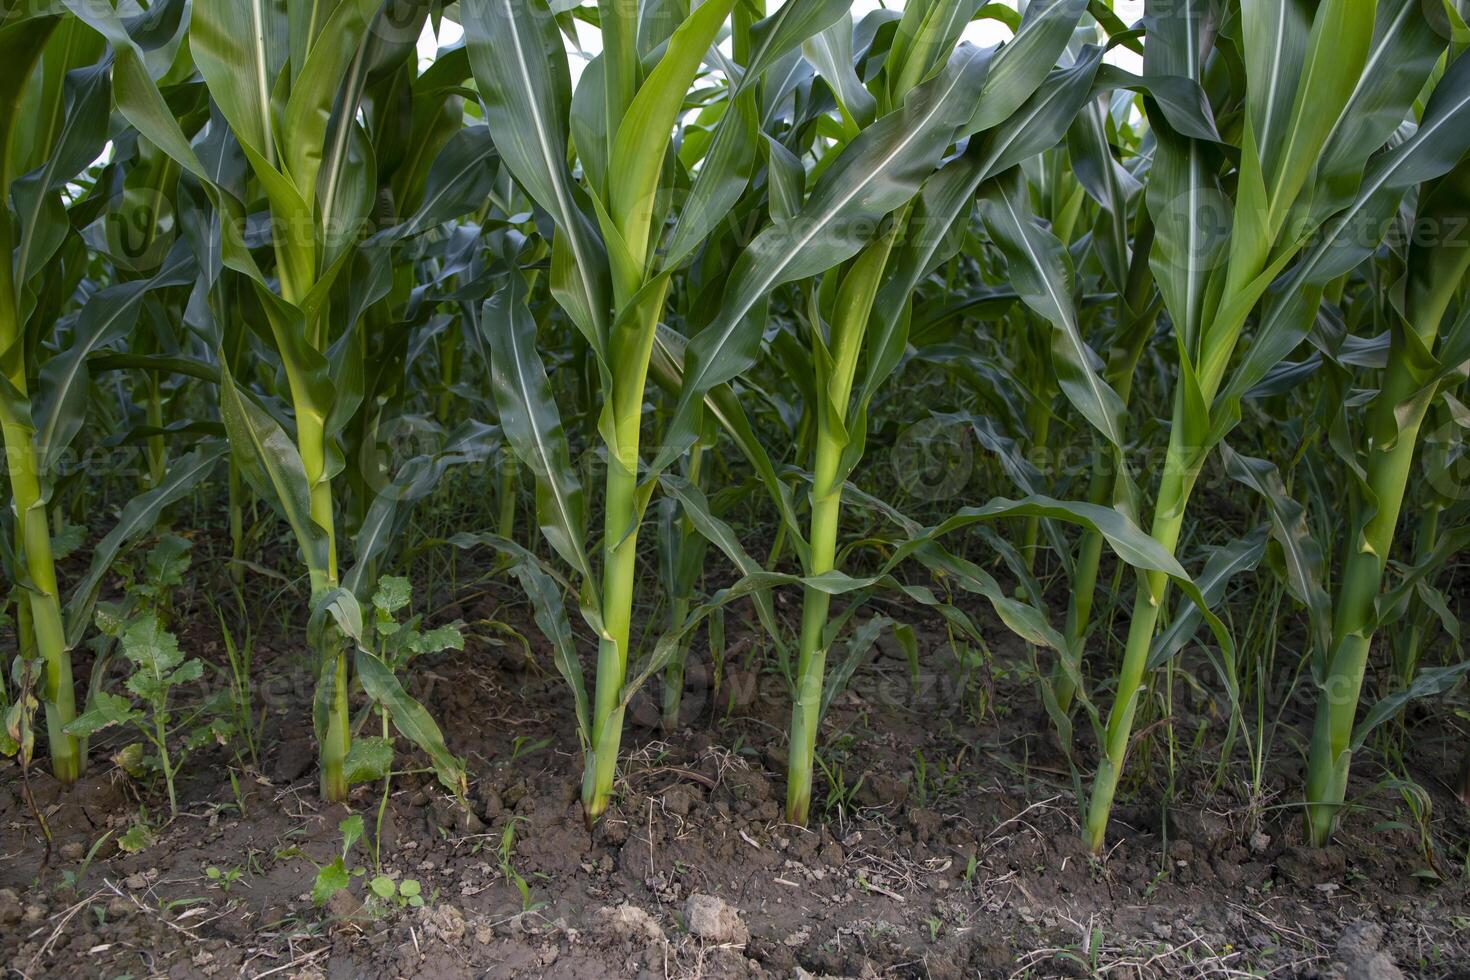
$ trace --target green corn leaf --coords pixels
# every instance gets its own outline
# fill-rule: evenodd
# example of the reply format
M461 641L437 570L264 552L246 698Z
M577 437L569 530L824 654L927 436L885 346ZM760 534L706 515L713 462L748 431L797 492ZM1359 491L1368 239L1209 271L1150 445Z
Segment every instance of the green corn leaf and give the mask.
M251 486L287 520L303 553L303 559L313 574L314 588L328 579L328 544L326 532L312 519L309 481L299 452L280 424L237 385L222 357L221 412L235 460Z
M1086 46L1071 67L1052 71L1043 83L1016 111L988 129L979 130L973 120L961 130L962 134L981 133L965 156L970 158L980 181L1004 172L1054 145L1064 137L1080 109L1094 92L1103 50L1095 46Z
M1426 667L1419 670L1409 685L1384 696L1373 703L1354 727L1349 751L1356 752L1362 748L1373 731L1385 723L1399 716L1405 707L1412 701L1440 695L1454 688L1470 671L1470 659L1455 664L1435 667Z
M482 205L494 183L496 151L487 126L473 125L456 131L435 158L428 173L423 198L416 211L408 220L377 233L365 246L399 241L422 233L470 212Z
M564 430L536 344L536 325L525 305L525 284L518 272L512 272L506 285L486 302L479 327L491 352L491 380L505 438L536 479L538 515L543 533L552 545L585 582L595 581L584 546L586 527L586 507L581 486L572 467Z
M20 284L28 283L54 255L64 240L67 229L66 216L61 197L61 187L98 156L105 141L111 98L109 65L101 64L74 70L67 73L63 122L47 161L41 166L16 180L9 189L16 211L16 224L19 230L15 256L16 279Z
M338 145L323 159L334 104L341 97L350 114L354 111L367 66L363 53L371 38L367 27L382 0L342 0L335 4L290 85L288 99L281 113L282 170L289 174L307 206L315 204L319 176L325 163L339 167L348 166L348 154ZM322 209L323 226L331 229L332 209L329 204ZM357 127L338 125L336 140L343 140ZM337 178L328 173L325 183L329 188L336 185ZM232 6L248 6L265 0L249 0ZM300 45L289 44L293 57Z
M1352 269L1371 254L1390 227L1389 220L1410 188L1446 174L1470 146L1470 59L1458 58L1451 64L1427 104L1420 125L1406 141L1377 155L1369 164L1351 204L1332 217L1313 244L1270 295L1250 347L1216 400L1216 435L1223 435L1239 416L1239 400L1298 346L1310 329L1325 285Z
M1016 32L995 54L992 66L975 107L975 112L966 129L972 133L988 130L1010 119L1041 85L1067 46L1087 6L1086 0L1052 0L1048 3L1031 3L1026 6L1026 15Z
M532 602L534 619L545 637L551 643L554 663L572 692L579 733L585 751L591 743L591 718L585 681L573 634L560 593L553 580L533 561L520 561L511 568Z
M820 76L828 83L837 99L839 107L855 129L872 123L876 115L877 101L858 77L853 65L853 22L850 14L844 14L838 21L804 41L802 45L803 54L816 68Z
M142 307L151 290L190 283L196 275L192 255L181 245L176 245L154 277L110 286L97 292L83 308L77 319L70 342L61 353L47 361L41 372L40 384L36 396L37 447L43 460L43 472L53 472L84 424L90 378L86 360L97 350L117 342L133 329Z
M718 318L690 341L687 349L683 388L654 469L664 468L697 439L699 407L711 387L734 378L754 362L762 324L748 315L777 285L821 272L853 256L866 242L863 228L907 202L936 165L965 116L986 68L986 59L978 49L965 48L942 74L914 90L903 109L875 123L849 144L818 181L799 216L767 228L746 248L732 271Z
M1326 563L1322 547L1311 532L1304 507L1290 496L1275 465L1266 460L1240 455L1222 443L1221 450L1227 474L1262 497L1271 519L1272 537L1281 550L1286 572L1286 585L1294 598L1306 605L1320 661L1325 664L1331 642L1331 617L1332 601L1322 584Z
M492 0L465 6L463 16L470 61L485 106L486 120L500 157L522 187L554 219L558 232L554 245L563 250L560 268L553 273L560 300L597 353L606 361L608 289L605 279L606 261L603 246L578 203L567 161L571 93L565 47L544 0Z
M277 129L271 97L291 52L286 0L196 0L192 8L189 35L190 52L212 95L245 150L279 171L285 167L277 146Z
M645 259L659 178L677 114L683 106L685 94L735 0L705 0L670 37L664 54L641 87L624 115L612 147L609 170L616 178L609 188L608 203L611 216L634 260L642 268L646 266Z
M792 56L804 41L833 26L850 10L846 0L788 0L775 12L754 24L750 29L751 56L733 90L728 95L729 107L719 121L709 148L680 212L661 267L676 268L704 241L740 198L754 173L759 130L755 83L781 60Z
M993 239L1007 258L1012 282L1026 304L1052 324L1052 364L1060 388L1078 410L1114 447L1123 448L1125 407L1121 398L1100 376L1101 362L1083 339L1072 295L1072 271L1070 259L1060 241L1036 224L1019 172L1012 177L991 181L981 199L981 212Z
M1226 588L1236 576L1254 571L1265 554L1271 531L1271 525L1260 525L1244 537L1212 550L1203 569L1195 580L1207 602L1214 606L1224 598ZM1182 608L1164 629L1153 639L1148 660L1148 669L1160 667L1179 653L1190 641L1198 630L1202 618L1199 607L1187 596L1181 601Z

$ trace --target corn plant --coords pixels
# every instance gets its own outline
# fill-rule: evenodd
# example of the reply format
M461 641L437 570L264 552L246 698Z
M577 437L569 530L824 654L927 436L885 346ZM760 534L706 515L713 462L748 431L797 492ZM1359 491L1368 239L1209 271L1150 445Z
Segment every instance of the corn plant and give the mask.
M350 647L354 645L365 688L434 759L441 779L453 790L462 787L463 771L444 748L440 732L376 656L351 640L361 632L356 592L371 587L373 564L384 552L402 500L422 495L450 458L415 460L395 477L394 492L371 502L359 491L354 517L356 562L345 576L338 533L340 504L332 483L345 467L348 430L367 393L381 394L384 375L366 376L367 326L382 322L391 245L459 214L466 174L486 158L472 136L452 145L445 124L445 93L435 88L424 101L427 120L415 136L441 150L384 174L405 206L368 247L357 248L381 195L372 138L379 147L410 139L397 115L363 109L364 98L387 99L380 87L411 84L412 76L394 68L413 52L414 31L387 27L378 2L338 3L321 17L301 17L276 4L200 4L190 11L187 52L204 83L212 111L194 145L165 105L144 49L115 14L95 5L73 4L70 9L110 44L117 106L148 140L165 152L201 190L207 202L206 223L193 240L210 259L208 284L247 306L280 367L294 435L289 435L272 398L253 394L244 383L257 369L241 355L254 351L233 322L213 322L221 412L240 474L285 517L299 546L316 610L309 633L320 667L314 720L320 745L322 795L340 801L348 791ZM227 165L233 154L268 206L270 277L256 260L242 201L255 199ZM446 434L450 457L479 458L486 432Z
M1470 268L1470 247L1451 236L1446 241L1416 242L1407 257L1401 315L1395 322L1385 375L1364 424L1367 452L1362 464L1360 514L1350 534L1332 617L1331 647L1319 662L1319 694L1306 783L1307 825L1313 844L1324 845L1331 836L1338 811L1345 798L1351 756L1366 730L1354 726L1370 647L1379 616L1379 601L1423 422L1446 381L1461 370L1465 353L1461 331L1470 328L1470 314L1454 313L1453 329L1446 329ZM1470 172L1461 167L1421 190L1419 221L1448 229L1470 217ZM1427 110L1425 126L1434 124Z
M1086 48L1070 65L1047 74L1083 13L1083 5L1063 2L1034 8L1010 43L996 51L953 46L957 35L944 28L962 8L937 5L906 10L873 88L876 119L849 140L837 140L815 167L819 175L808 193L792 152L772 144L772 224L760 232L734 265L717 317L691 339L685 359L683 384L656 468L693 443L704 393L749 368L770 291L787 282L805 283L806 302L796 307L809 323L813 398L811 518L805 531L784 517L805 576L805 602L795 670L787 797L787 819L804 823L809 811L817 726L831 695L824 667L834 631L828 620L831 597L865 587L834 568L844 485L863 452L868 405L903 351L910 296L943 257L945 234L968 210L976 193L1062 137L1093 87L1102 49ZM1045 498L1018 502L1003 500L961 513L899 551L933 557L932 538L1001 515L1114 523L1111 517ZM1009 626L1059 649L1062 642L1036 610L1006 596L989 575L971 565L961 579L989 599ZM1076 392L1095 385L1073 325L1058 344L1079 367L1062 384ZM1154 551L1144 555L1125 548L1130 557L1180 578L1183 569ZM964 152L939 168L948 147L967 140ZM1136 536L1136 529L1115 527L1114 544ZM1029 226L1017 219L1014 234L1025 240Z
M1224 95L1215 113L1237 105L1245 112L1233 199L1221 183L1218 150L1205 140L1179 133L1157 103L1150 103L1150 120L1158 143L1147 193L1155 234L1151 259L1180 353L1167 455L1158 481L1150 534L1171 554L1179 544L1190 496L1209 450L1237 420L1243 392L1300 342L1300 334L1269 319L1260 325L1242 364L1235 357L1253 308L1314 234L1318 240L1287 274L1279 295L1291 304L1322 293L1314 281L1350 252L1361 221L1415 180L1446 169L1454 160L1441 143L1464 105L1462 97L1437 87L1439 113L1412 138L1373 157L1408 115L1429 69L1421 52L1443 42L1409 3L1331 2L1309 11L1291 6L1241 4L1238 22L1246 68L1245 90ZM1114 795L1125 761L1167 584L1158 574L1140 578L1105 736L1105 752L1093 781L1085 835L1093 851L1101 851ZM1208 3L1188 3L1182 11L1149 9L1145 75L1180 77L1204 84L1222 70L1216 33L1222 10ZM1380 77L1379 65L1401 69Z
M147 483L93 550L89 569L63 602L47 509L61 504L56 498L60 467L87 420L91 357L126 337L153 292L181 286L190 279L192 262L185 249L146 249L141 271L132 256L113 265L116 281L93 291L77 309L72 293L92 259L69 218L67 207L98 216L104 202L63 196L63 189L73 178L92 184L82 172L98 155L105 139L110 91L107 64L93 32L55 8L14 5L2 17L6 52L15 67L6 73L5 119L0 128L0 184L15 207L0 214L0 247L15 260L0 264L0 359L5 379L0 388L0 415L13 520L3 553L7 570L22 588L18 620L21 657L45 665L40 700L45 704L53 773L63 783L77 779L84 761L84 742L66 730L77 714L69 654L91 622L91 610L113 559L127 543L150 531L162 511L207 478L221 454L221 445L209 441L167 469L155 454ZM150 237L157 233L151 217L141 232Z
M655 484L640 478L640 441L645 389L670 279L681 262L707 237L749 178L752 110L757 83L779 58L841 15L839 4L795 1L756 25L736 19L736 48L747 55L702 169L682 207L675 208L661 179L679 111L733 4L712 0L682 18L640 17L621 4L600 7L603 53L590 64L574 97L556 18L545 4L473 3L462 8L470 57L489 127L502 160L524 191L555 222L548 287L593 355L602 395L597 432L606 449L601 572L596 574L584 545L586 508L581 488L569 466L564 433L535 350L535 321L525 313L525 288L517 273L487 308L493 382L507 438L537 480L538 518L550 543L576 573L582 613L599 637L598 673L590 711L578 709L586 754L582 802L589 823L604 812L612 791L626 703L638 531ZM646 69L638 54L663 44L663 54ZM582 179L576 180L567 162L569 145L575 149ZM664 469L683 449L656 458L653 469ZM561 661L575 688L581 681L565 654ZM665 225L675 225L665 245Z

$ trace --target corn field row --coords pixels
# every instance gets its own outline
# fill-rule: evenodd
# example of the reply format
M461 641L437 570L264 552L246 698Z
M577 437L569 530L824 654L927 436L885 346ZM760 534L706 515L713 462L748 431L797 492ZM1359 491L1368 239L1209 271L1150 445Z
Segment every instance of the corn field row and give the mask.
M1462 704L1466 672L1455 569L1468 532L1465 381L1470 372L1470 30L1453 0L1149 0L1127 16L1109 0L915 0L856 13L847 0L458 0L0 0L0 422L5 446L3 752L74 783L102 729L141 732L138 770L168 782L203 740L233 744L251 724L248 669L229 688L242 722L193 732L169 694L205 669L180 643L169 592L213 555L239 594L276 587L294 595L291 637L311 657L322 799L389 778L396 755L426 758L448 793L465 791L467 768L407 683L415 659L465 645L456 625L399 619L411 601L407 576L427 552L476 558L519 591L577 717L583 813L593 825L614 797L629 703L644 690L678 728L687 657L721 645L728 618L748 617L764 662L789 691L785 818L807 824L820 780L824 713L884 634L917 659L920 619L979 649L1001 623L1031 655L1035 688L1070 767L1087 846L1103 853L1114 803L1150 777L1129 762L1168 713L1175 672L1187 669L1212 703L1222 777L1252 781L1283 752L1308 760L1290 801L1313 844L1325 845L1355 794L1354 756L1412 751L1414 702ZM448 499L491 501L442 534L424 534L416 516ZM945 472L956 446L975 452L979 480ZM453 39L421 58L425 36Z

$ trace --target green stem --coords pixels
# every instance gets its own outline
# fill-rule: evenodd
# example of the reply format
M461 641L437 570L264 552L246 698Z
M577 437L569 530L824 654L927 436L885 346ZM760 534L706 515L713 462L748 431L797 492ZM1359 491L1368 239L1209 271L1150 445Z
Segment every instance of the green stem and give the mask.
M149 488L160 486L164 478L166 469L166 448L164 437L160 434L150 436L147 443L147 454L149 471L147 484ZM147 398L146 413L149 426L160 429L164 426L164 418L160 378L158 373L150 372L147 377Z
M350 747L351 736L348 697L348 664L345 651L338 646L330 705L328 712L328 726L320 744L321 795L326 802L342 802L346 800L349 789L345 773L345 763ZM328 642L336 644L339 639L329 627L324 632L330 638Z
M1351 755L1351 738L1373 633L1375 607L1411 467L1424 412L1422 407L1407 417L1394 418L1396 410L1416 385L1406 359L1401 357L1390 361L1389 376L1375 403L1375 432L1383 432L1387 426L1397 427L1397 437L1386 446L1376 442L1367 464L1368 485L1378 507L1348 541L1356 543L1347 557L1334 615L1333 644L1317 707L1306 782L1306 821L1311 842L1320 847L1329 841L1346 794Z
M811 495L810 556L805 572L813 577L834 570L844 475L844 454L853 436L848 418L853 385L877 291L893 245L905 228L909 210L904 208L884 235L869 244L853 262L837 291L830 327L830 366L821 354L820 316L812 317L813 359L819 404L811 411L816 438ZM808 587L804 591L797 671L788 750L787 821L804 826L810 810L816 736L820 724L825 672L827 622L831 594Z
M686 581L684 573L685 549L701 548L693 523L687 513L681 513L678 528L679 532L675 546L674 575L677 592L671 603L670 627L676 628L683 624L691 606L691 592L694 584L693 579ZM663 690L661 724L665 731L675 731L678 726L691 632L686 632L681 638L663 673ZM700 485L703 456L703 446L697 443L690 452L686 478L695 487Z
M231 579L238 588L244 585L244 546L243 489L240 470L232 454L229 461L228 488L229 523L231 543Z
M1306 827L1312 843L1321 847L1330 839L1346 796L1351 756L1351 738L1377 614L1375 605L1391 550L1421 426L1434 397L1428 367L1422 363L1422 353L1433 350L1444 316L1470 270L1470 249L1433 244L1411 249L1404 295L1405 322L1393 334L1384 381L1369 410L1368 449L1366 464L1367 504L1351 537L1333 619L1332 643L1320 685L1306 780ZM1420 217L1458 219L1470 205L1470 184L1457 172L1421 196Z
M1047 446L1052 415L1049 386L1044 383L1038 386L1037 395L1028 412L1028 430L1031 434L1033 447L1045 453ZM1021 553L1027 573L1033 572L1039 538L1040 518L1030 517L1024 521ZM1037 358L1040 364L1050 363L1044 358ZM1030 597L1034 600L1040 597Z
M637 510L637 477L612 458L607 469L602 613L604 632L599 645L591 750L584 773L583 795L584 813L590 826L607 808L614 782L623 723L622 689L626 676L629 647L631 612L636 574Z
M458 375L458 361L460 334L457 327L451 326L445 333L440 345L441 391L438 400L438 418L447 425L454 401L451 389Z
M171 817L176 817L178 812L175 783L175 772L167 749L167 733L163 721L163 709L154 710L154 740L158 749L160 766L163 773L169 798L170 810Z
M518 477L518 460L512 452L506 451L501 454L498 493L498 502L499 508L497 526L497 533L503 538L514 539L516 511L516 489Z
M1083 662L1083 641L1089 625L1104 541L1101 534L1088 530L1081 537L1075 562L1075 569L1064 631L1065 648L1058 654L1066 659L1071 671L1058 667L1053 673L1053 692L1058 706L1064 714L1070 711L1077 689L1072 675L1080 676ZM1097 445L1088 501L1094 504L1106 504L1112 490L1112 479L1102 447Z
M42 493L41 476L31 425L16 415L9 400L0 397L0 425L20 547L19 560L24 562L32 586L26 591L36 647L46 666L42 696L45 706L53 775L62 784L71 784L79 778L83 765L78 740L63 729L75 719L75 699L70 652L65 636L49 526ZM23 399L29 386L24 360L24 340L20 335L11 262L0 260L0 353L5 354L1 365L7 381ZM0 256L10 256L12 249L12 228L8 215L0 214Z
M1122 326L1109 348L1104 376L1126 406L1130 400L1135 372L1158 316L1158 306L1149 304L1153 283L1147 260L1154 237L1154 227L1145 210L1141 210L1125 291L1119 300L1117 316ZM1067 648L1060 655L1067 657L1079 677L1083 664L1083 641L1089 627L1104 541L1099 533L1088 530L1082 535L1076 560L1073 586L1069 599L1064 636ZM1118 461L1110 458L1106 444L1095 436L1093 467L1088 502L1106 506L1112 498ZM1053 691L1058 705L1064 713L1069 712L1076 693L1074 680L1059 668L1054 673Z
M826 648L824 641L831 597L827 592L807 586L805 591L800 635L795 697L791 722L788 761L786 816L789 823L805 826L810 812L816 737L820 722L820 710L825 671ZM810 575L819 575L834 569L842 487L836 477L842 447L819 425L812 495Z
M1409 623L1408 630L1398 651L1396 670L1398 683L1405 688L1414 678L1422 652L1427 630L1433 614L1417 593L1410 601L1409 611L1406 618ZM1416 530L1414 552L1414 564L1418 565L1432 553L1438 541L1439 520L1442 508L1432 502L1421 513Z
M342 636L329 624L322 631L317 658L319 664L335 658L326 732L322 735L319 750L321 793L326 802L344 802L348 792L345 765L351 739L349 704L349 663ZM312 571L312 600L339 584L335 534L334 504L331 481L325 477L326 455L326 432L313 413L297 411L298 444L310 489L310 514L314 523L323 530L327 538L327 568Z
M1104 753L1093 781L1084 835L1093 853L1101 853L1113 802L1129 749L1134 718L1143 693L1148 657L1154 633L1167 594L1168 578L1161 572L1140 573L1130 626L1117 685L1104 736ZM1183 444L1184 426L1176 424L1172 431L1151 536L1172 556L1177 545L1187 504L1198 473L1198 452ZM1181 406L1176 403L1176 420Z

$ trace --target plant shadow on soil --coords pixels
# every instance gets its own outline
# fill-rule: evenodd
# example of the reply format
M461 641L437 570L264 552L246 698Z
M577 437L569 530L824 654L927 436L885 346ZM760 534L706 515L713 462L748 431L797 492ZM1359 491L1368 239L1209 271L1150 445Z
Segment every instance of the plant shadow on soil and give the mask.
M973 691L946 682L943 630L920 627L921 662L940 680L915 687L903 653L885 643L834 705L824 730L830 774L818 783L819 810L808 830L782 823L782 752L787 705L780 676L741 673L735 651L750 643L733 629L728 669L715 695L692 665L684 729L670 734L653 729L651 702L634 705L616 803L596 829L586 830L577 799L581 761L565 690L535 632L509 588L450 612L471 622L507 618L530 640L533 655L476 639L418 672L413 685L472 772L467 808L458 807L425 772L396 775L379 829L380 786L358 785L347 808L318 802L307 691L270 699L259 768L239 767L220 748L196 756L183 775L181 815L136 854L116 846L140 809L164 810L106 758L118 741L94 743L89 775L67 792L33 767L27 779L55 839L49 866L14 763L0 770L0 966L19 976L634 977L887 977L1133 976L1470 977L1470 911L1462 856L1470 821L1447 786L1450 758L1422 759L1416 777L1430 792L1443 881L1429 882L1418 829L1405 823L1397 794L1375 789L1361 764L1358 797L1373 804L1348 815L1337 844L1319 851L1305 847L1290 798L1297 748L1278 747L1269 804L1252 809L1213 785L1214 771L1179 773L1168 808L1153 780L1138 786L1116 813L1105 860L1093 861L1079 839L1073 784L1027 673L1028 652L996 625L986 718L974 725ZM340 853L339 823L350 811L362 814L367 832L350 862L368 871L322 910L308 900L316 868ZM380 872L421 882L424 908L363 904L367 879ZM280 639L256 652L260 677L297 653ZM1191 732L1211 705L1176 707L1180 731ZM200 616L184 642L219 645ZM1162 769L1162 744L1137 769Z

